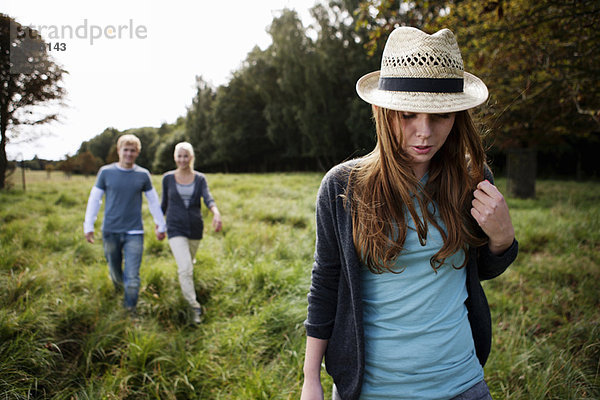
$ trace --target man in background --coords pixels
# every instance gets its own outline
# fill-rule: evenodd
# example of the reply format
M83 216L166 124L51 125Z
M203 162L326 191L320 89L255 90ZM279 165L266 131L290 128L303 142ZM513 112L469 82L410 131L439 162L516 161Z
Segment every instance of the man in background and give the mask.
M157 192L153 187L149 171L134 163L141 151L141 141L134 135L128 134L120 137L117 142L118 162L106 165L99 170L96 182L91 190L87 205L84 223L84 233L88 243L94 243L94 224L101 205L102 197L107 196L102 227L102 236L105 256L108 263L110 276L116 288L124 290L124 308L135 316L140 284L139 271L142 259L143 249L142 192L146 195L155 224L155 232L158 240L164 240L166 227Z

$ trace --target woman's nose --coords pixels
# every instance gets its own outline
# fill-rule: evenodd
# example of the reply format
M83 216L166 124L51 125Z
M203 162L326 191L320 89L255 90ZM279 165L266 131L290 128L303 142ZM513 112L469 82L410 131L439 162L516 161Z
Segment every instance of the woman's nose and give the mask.
M431 136L432 130L432 123L430 118L425 114L421 115L417 118L417 129L416 133L418 137L427 137Z

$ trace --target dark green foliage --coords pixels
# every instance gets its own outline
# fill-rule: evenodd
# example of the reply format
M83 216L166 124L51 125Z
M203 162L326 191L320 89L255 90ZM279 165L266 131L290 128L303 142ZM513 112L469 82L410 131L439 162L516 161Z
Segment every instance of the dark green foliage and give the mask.
M592 0L560 1L542 0L481 1L477 0L393 1L364 0L360 2L359 25L369 31L369 51L382 48L390 32L399 25L415 26L431 33L443 28L449 28L455 33L462 52L466 70L474 73L487 83L490 94L488 101L479 108L479 116L491 131L492 145L499 151L516 148L531 150L528 162L535 164L535 151L545 152L548 159L537 170L544 176L550 169L555 175L567 172L581 178L585 170L590 175L598 175L598 168L584 165L594 161L594 156L585 154L586 150L596 155L598 151L598 132L600 128L600 34L596 27L600 22L600 2ZM509 158L507 172L510 184L509 192L519 197L534 197L536 168L527 167L531 179L522 179L523 170ZM556 160L560 157L566 160L557 165Z
M180 142L185 141L185 137L183 128L178 128L169 135L162 138L157 148L152 166L153 173L163 173L173 169L176 167L174 163L174 153L175 145Z
M372 149L374 142L373 128L370 121L370 107L355 96L354 85L359 76L375 68L373 60L367 57L361 43L362 39L354 29L351 10L345 10L341 3L332 2L329 8L319 4L311 10L317 23L309 27L304 27L295 11L285 10L273 20L269 30L273 43L264 51L256 48L248 55L241 69L236 72L227 86L216 88L216 93L202 80L198 81L198 93L188 113L187 135L203 157L197 160L197 167L208 170L241 171L326 169L345 159L364 154Z
M490 132L487 142L497 170L507 170L504 160L506 149L513 146L535 146L539 152L537 173L542 176L598 177L600 171L593 156L599 151L598 126L598 46L594 26L600 16L598 5L592 0L559 3L549 0L538 4L529 0L508 2L448 1L409 2L401 1L332 0L318 3L311 9L312 21L304 25L295 11L285 9L276 15L268 29L272 42L266 49L254 48L227 84L214 88L201 75L196 78L197 91L186 114L172 124L164 124L159 128L140 128L127 131L139 135L144 146L137 163L158 173L173 169L172 149L178 141L187 140L195 147L197 169L210 172L325 170L341 161L365 154L373 149L375 138L370 106L356 96L355 83L363 74L379 69L380 58L388 33L398 25L412 25L430 32L448 26L455 32L463 53L466 69L482 77L490 88L491 100L477 112ZM115 141L120 132L109 128L99 136L82 145L80 152L88 151L108 163L116 160Z
M259 85L254 81L262 71L262 61L263 55L258 48L248 55L245 67L237 72L228 84L218 88L214 103L214 119L219 122L213 126L215 150L213 154L203 154L197 161L198 166L214 164L226 171L232 167L237 170L246 171L258 170L267 171L272 169L271 165L278 161L279 155L273 151L276 145L267 135L267 129L268 123L263 114L265 103Z
M106 128L102 133L89 140L82 143L78 153L85 151L89 151L105 163L110 162L108 158L112 148L116 145L117 140L120 133L116 128Z
M268 30L273 42L265 51L257 47L248 54L245 60L226 85L214 88L199 75L196 79L197 92L184 119L173 125L164 124L158 131L154 128L143 128L121 132L109 128L99 136L82 145L80 152L89 151L107 163L115 160L114 144L121 133L132 133L140 137L143 147L137 163L158 173L174 168L171 149L178 141L187 140L194 146L196 157L196 168L205 171L261 171L326 170L338 162L369 152L374 146L374 132L370 117L370 106L357 98L354 89L355 81L365 73L378 68L378 61L368 57L363 47L365 31L355 31L353 9L355 2L331 2L329 6L317 5L311 11L316 23L305 27L295 11L285 9L274 18Z
M194 147L196 155L196 166L205 165L210 165L216 148L214 141L215 139L212 132L212 113L214 98L215 97L213 88L200 77L196 77L196 81L197 95L192 99L192 104L187 113L185 125L185 135L188 140Z

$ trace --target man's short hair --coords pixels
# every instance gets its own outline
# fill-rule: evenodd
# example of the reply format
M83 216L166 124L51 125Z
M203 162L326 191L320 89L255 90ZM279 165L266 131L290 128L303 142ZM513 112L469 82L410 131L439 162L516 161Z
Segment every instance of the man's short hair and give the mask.
M127 134L120 136L117 142L117 150L120 150L123 146L127 145L131 145L135 147L136 147L137 151L141 151L141 143L139 139L139 138L132 134Z

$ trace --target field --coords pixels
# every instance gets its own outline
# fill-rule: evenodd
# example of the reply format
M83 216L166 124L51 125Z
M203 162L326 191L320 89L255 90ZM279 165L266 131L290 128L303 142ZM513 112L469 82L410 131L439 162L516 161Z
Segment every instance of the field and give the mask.
M17 175L12 189L0 193L0 399L297 399L300 395L305 336L303 327L314 245L314 199L322 174L207 174L209 185L223 216L224 232L206 231L197 256L195 279L199 299L206 308L205 322L196 328L179 288L175 263L166 242L158 242L152 233L151 219L144 200L146 234L138 319L133 321L120 309L121 294L116 294L108 276L100 239L93 246L83 240L82 225L87 196L95 178L28 172L25 192ZM594 182L538 181L536 200L508 199L521 250L518 259L505 274L485 284L494 320L494 344L485 371L494 399L600 399L600 185ZM330 398L331 380L323 373L325 398ZM160 192L160 177L155 176L154 185ZM498 185L502 191L505 182L499 178Z

